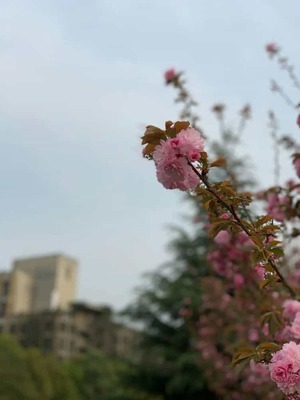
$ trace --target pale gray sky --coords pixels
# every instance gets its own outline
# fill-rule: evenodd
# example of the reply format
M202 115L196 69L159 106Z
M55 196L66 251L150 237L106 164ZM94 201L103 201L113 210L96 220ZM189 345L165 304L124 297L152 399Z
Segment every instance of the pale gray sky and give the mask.
M140 281L141 273L157 268L168 256L164 248L170 237L165 225L181 221L180 214L187 210L179 193L164 190L156 181L153 166L141 158L139 140L144 124L162 124L168 119L175 120L179 109L173 103L173 91L163 85L162 73L169 67L185 70L192 93L198 99L202 125L208 135L215 136L217 127L209 110L213 102L227 102L229 109L229 118L234 124L237 110L246 102L252 103L254 116L244 136L244 149L259 167L254 171L264 183L272 180L271 143L267 129L266 111L272 107L280 115L282 132L290 132L297 137L300 133L295 123L296 114L269 91L269 79L275 77L286 86L284 75L265 56L264 46L267 41L277 41L291 57L300 72L298 49L300 4L298 0L290 1L191 0L147 1L130 0L48 1L0 0L0 153L1 267L8 270L13 258L62 251L80 260L80 277L78 297L98 303L110 303L119 308L130 300L132 290ZM292 171L284 157L284 178ZM298 93L290 89L295 101L299 100Z

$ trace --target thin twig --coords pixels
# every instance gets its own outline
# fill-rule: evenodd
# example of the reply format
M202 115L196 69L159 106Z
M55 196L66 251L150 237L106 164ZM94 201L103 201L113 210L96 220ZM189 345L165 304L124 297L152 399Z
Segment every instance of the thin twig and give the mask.
M242 221L238 215L233 205L228 205L219 195L212 187L206 176L200 173L188 159L187 161L188 163L206 187L207 191L213 195L217 200L234 218L235 223L251 238L251 233L248 228L244 225ZM289 292L292 298L296 298L296 293L288 284L271 257L266 258L266 260L272 267L275 272L280 279L283 285Z

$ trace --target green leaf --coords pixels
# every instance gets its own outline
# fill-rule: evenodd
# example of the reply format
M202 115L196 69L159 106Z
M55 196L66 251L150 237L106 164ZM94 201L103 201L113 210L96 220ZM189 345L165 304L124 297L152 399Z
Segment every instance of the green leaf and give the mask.
M260 218L256 221L256 227L258 227L258 228L268 222L272 221L274 219L271 216L267 215L264 216Z
M284 252L283 248L279 247L276 247L269 250L277 257L283 257L284 253Z
M267 263L263 265L263 268L269 272L273 273L275 272L271 264L269 263Z
M259 288L262 289L269 285L271 282L272 284L273 279L267 278L265 278L259 282Z
M264 258L263 253L258 249L260 248L255 248L257 249L254 249L251 256L253 264L257 264L262 261L264 260Z
M259 236L255 235L256 236L252 235L251 234L250 238L253 243L259 248L262 248L264 245L262 240Z
M222 222L215 222L211 224L209 231L209 236L211 237L215 237L219 232L223 230L227 227L229 226L230 222L229 222L222 220Z
M260 344L259 344L256 349L259 350L263 349L264 350L270 350L275 352L280 350L281 348L282 347L278 344L273 342L264 342Z
M255 353L252 348L251 350L250 348L248 349L244 349L238 352L234 355L232 359L232 363L235 365L237 365L243 361L252 359L255 354Z

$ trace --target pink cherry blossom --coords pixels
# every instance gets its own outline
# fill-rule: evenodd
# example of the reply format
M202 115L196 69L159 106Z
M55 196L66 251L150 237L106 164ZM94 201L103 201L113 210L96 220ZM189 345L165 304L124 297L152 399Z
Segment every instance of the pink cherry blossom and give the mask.
M296 171L296 173L299 179L300 177L300 158L296 158L294 162L294 166Z
M169 68L171 69L166 70L164 74L164 77L167 83L171 82L175 77L176 76L176 72L174 68Z
M170 138L166 141L162 141L160 145L156 146L156 147L153 153L153 158L156 164L157 179L165 188L170 189L178 189L182 191L186 191L190 189L195 189L199 183L199 178L196 174L188 164L187 159L178 155L177 150L173 148Z
M270 56L274 56L275 54L279 52L279 48L277 44L275 43L269 43L267 44L266 44L265 48L267 52Z
M266 336L270 335L269 334L269 325L268 324L264 324L264 325L262 329L263 334Z
M248 337L249 341L253 342L257 342L259 340L259 336L257 330L252 328L252 329L249 330Z
M290 299L283 301L283 317L288 320L291 321L293 321L296 315L296 314L300 312L300 302L296 300Z
M222 230L215 236L214 241L219 245L225 245L229 243L230 241L231 236L230 236L229 232L225 230Z
M186 191L190 189L195 189L199 183L199 178L191 168L188 164L186 158L179 158L175 155L173 158L169 158L157 164L157 179L165 188L170 189L178 189L182 191Z
M288 189L292 190L296 184L295 180L291 179L290 179L286 181L286 185L288 188Z
M284 220L285 216L284 209L287 204L288 204L289 200L290 199L286 196L282 197L279 197L277 193L271 192L269 192L267 196L267 202L268 202L266 210L268 214L274 218L276 220L281 222Z
M177 134L176 139L179 140L178 149L181 155L188 157L191 161L195 161L200 158L200 154L204 148L204 139L198 131L193 128L189 128L181 131Z
M256 275L260 281L263 279L264 279L265 273L266 271L264 267L263 269L263 266L259 264L258 264L254 267L254 271Z
M184 191L191 189L195 189L199 183L199 178L197 175L188 163L188 161L193 162L198 160L204 147L204 140L198 131L192 128L188 128L188 129L180 131L175 138L164 140L163 139L159 145L157 145L153 153L153 158L156 164L157 179L166 189L178 189Z
M225 213L221 215L221 218L225 219L229 219L230 217L231 216L227 213Z
M282 350L278 351L273 354L269 367L270 371L271 379L277 384L278 388L288 395L293 394L300 394L300 345L294 342L290 342L283 345Z
M294 393L293 394L289 394L286 398L288 400L300 400L300 394Z
M294 335L291 332L291 327L290 325L286 325L281 331L276 332L275 337L277 341L285 342L290 341L294 339Z
M247 234L244 231L240 231L237 236L237 240L241 245L248 246L253 246L253 242L252 241Z
M177 137L172 139L171 138L170 143L172 148L177 150L178 148L179 150L180 141Z
M290 329L290 333L292 334L295 339L300 339L300 312L298 312L295 316L294 320L293 321Z
M162 140L159 145L157 145L153 153L153 158L156 164L158 164L165 161L165 160L174 158L176 155L176 153L172 144L172 140L168 140L164 141Z
M243 275L239 273L236 273L233 278L233 280L235 288L239 289L243 287L245 283L245 279Z
M296 269L294 274L293 277L295 279L295 283L297 283L297 285L300 285L300 276L299 263L296 263L295 266L297 269Z

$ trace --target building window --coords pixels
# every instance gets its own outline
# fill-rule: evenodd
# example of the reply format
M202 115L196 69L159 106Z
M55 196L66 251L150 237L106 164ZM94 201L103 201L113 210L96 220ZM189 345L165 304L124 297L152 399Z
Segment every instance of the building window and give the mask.
M53 322L48 320L48 321L45 322L44 327L45 331L51 331L53 328Z
M80 353L86 353L87 352L87 348L85 347L80 347L79 350Z
M26 324L24 323L23 322L20 329L22 334L24 335L25 334L27 329L26 328Z
M85 338L86 339L90 338L90 333L87 331L83 330L82 329L79 333L81 337Z
M8 295L9 287L9 281L5 281L3 284L3 295L6 296Z
M51 351L52 349L52 340L49 338L44 338L43 345L44 350L47 351Z
M11 334L15 334L16 332L16 326L15 325L11 325L9 329L9 330Z

